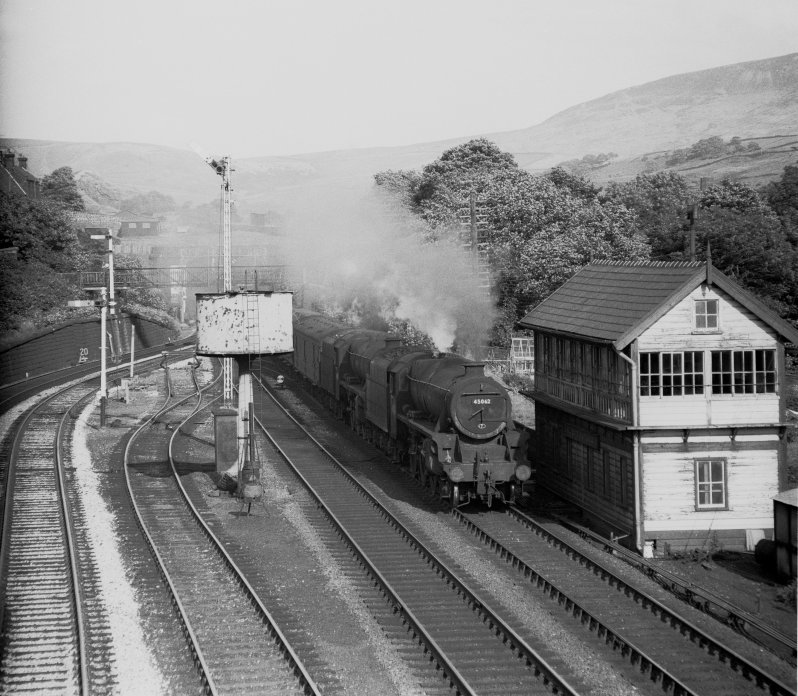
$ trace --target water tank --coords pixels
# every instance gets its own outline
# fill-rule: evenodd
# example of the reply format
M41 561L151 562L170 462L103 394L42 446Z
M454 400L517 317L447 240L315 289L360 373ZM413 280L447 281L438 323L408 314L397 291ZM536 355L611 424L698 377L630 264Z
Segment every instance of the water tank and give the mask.
M292 336L292 292L241 291L216 294L197 294L197 351L198 355L219 356L254 355L287 353L293 351Z

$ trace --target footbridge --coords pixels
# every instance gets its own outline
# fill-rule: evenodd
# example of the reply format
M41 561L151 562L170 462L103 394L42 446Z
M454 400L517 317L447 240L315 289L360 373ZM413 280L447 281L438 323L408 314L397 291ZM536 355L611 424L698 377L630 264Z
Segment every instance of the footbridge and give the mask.
M127 269L114 269L114 284L117 289L132 288L192 288L199 291L218 292L223 291L223 280L222 269L204 266L192 267L171 267ZM283 265L253 266L248 267L234 266L232 270L232 284L234 289L286 291L294 289L294 282L291 276L291 267ZM108 269L98 271L86 271L64 274L65 278L85 290L104 288L109 286Z

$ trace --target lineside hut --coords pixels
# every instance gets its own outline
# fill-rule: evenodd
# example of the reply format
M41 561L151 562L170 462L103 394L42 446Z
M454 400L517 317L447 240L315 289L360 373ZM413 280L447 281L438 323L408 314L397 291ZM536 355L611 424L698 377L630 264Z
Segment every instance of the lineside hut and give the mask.
M785 485L785 342L798 342L798 331L708 262L640 264L589 264L523 318L519 324L535 332L535 376L536 428L539 442L538 485L579 506L590 520L623 539L623 543L649 556L698 549L752 549L760 538L773 538L773 498Z

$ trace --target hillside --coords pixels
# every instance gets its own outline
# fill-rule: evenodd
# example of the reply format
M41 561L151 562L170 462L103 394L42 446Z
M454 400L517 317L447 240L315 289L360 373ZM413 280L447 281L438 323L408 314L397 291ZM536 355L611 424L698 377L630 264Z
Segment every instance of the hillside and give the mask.
M592 153L613 152L620 156L609 164L588 174L598 183L634 177L637 173L665 168L665 151L685 147L710 136L756 139L765 153L713 162L691 163L676 169L691 178L733 176L757 185L780 175L784 166L798 161L798 53L679 75L622 90L568 109L533 127L511 132L474 134L443 141L402 147L369 148L278 157L235 159L234 196L241 212L271 208L286 213L312 200L324 207L345 195L359 195L370 187L373 173L387 169L420 169L447 148L481 135L515 156L520 165L532 171L546 169L563 161ZM156 190L172 196L179 202L206 203L218 196L219 180L193 151L136 143L77 143L0 139L0 147L11 147L29 157L29 168L39 176L67 164L81 177L102 179L123 192Z

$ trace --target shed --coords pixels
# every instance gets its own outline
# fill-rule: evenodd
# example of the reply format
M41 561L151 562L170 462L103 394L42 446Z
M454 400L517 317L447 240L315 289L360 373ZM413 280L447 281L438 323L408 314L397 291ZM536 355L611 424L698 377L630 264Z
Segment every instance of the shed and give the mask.
M779 576L787 578L795 578L797 574L796 569L796 558L798 551L797 533L798 519L798 487L783 492L773 498L774 518L774 539L776 550L776 570Z

